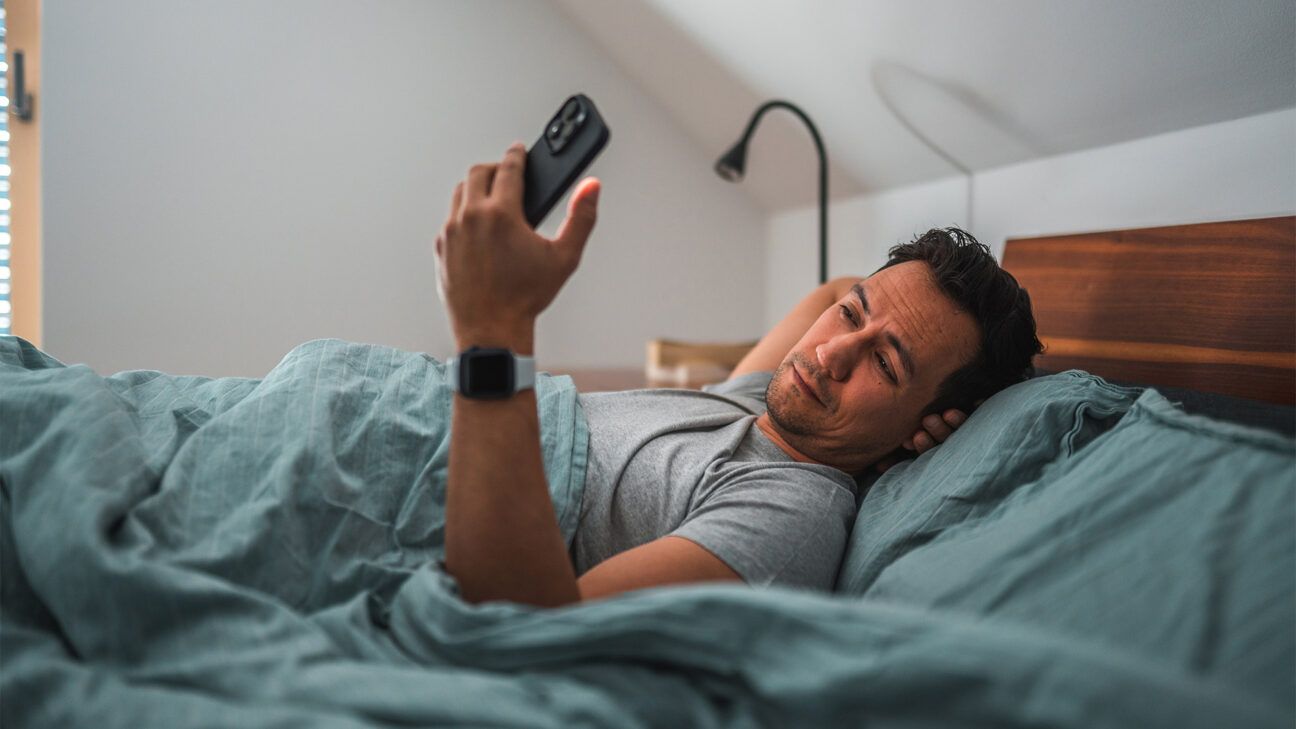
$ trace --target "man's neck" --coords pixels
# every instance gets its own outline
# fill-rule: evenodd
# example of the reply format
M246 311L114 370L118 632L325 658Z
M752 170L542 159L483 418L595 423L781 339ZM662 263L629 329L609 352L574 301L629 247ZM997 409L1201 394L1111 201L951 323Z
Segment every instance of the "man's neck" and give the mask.
M793 446L766 412L757 418L755 424L771 441L795 461L829 466L837 469L854 477L868 469L869 464L853 464L854 468L849 465L838 463L830 463L824 460L810 456Z
M807 463L822 463L817 460L806 455L791 445L783 436L776 425L766 412L759 416L755 423L758 428L777 446L795 461Z

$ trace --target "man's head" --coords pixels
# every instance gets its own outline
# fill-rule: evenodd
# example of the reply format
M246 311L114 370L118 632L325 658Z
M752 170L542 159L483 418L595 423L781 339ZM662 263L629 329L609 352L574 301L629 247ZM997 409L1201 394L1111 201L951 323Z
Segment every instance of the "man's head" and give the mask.
M782 438L808 458L858 473L892 451L917 430L923 416L955 407L969 413L978 402L1027 376L1033 356L1041 351L1028 296L1012 276L1000 268L987 248L961 229L933 229L910 243L892 247L887 263L825 311L784 359L767 389L769 416Z

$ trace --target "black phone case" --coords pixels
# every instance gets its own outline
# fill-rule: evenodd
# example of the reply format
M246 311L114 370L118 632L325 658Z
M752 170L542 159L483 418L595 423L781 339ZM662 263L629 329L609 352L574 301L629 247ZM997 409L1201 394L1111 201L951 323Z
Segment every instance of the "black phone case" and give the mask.
M534 228L540 223L598 155L610 139L610 131L591 100L582 93L568 98L546 125L540 137L528 152L524 178L524 210L527 221ZM568 113L571 108L575 109L575 113Z

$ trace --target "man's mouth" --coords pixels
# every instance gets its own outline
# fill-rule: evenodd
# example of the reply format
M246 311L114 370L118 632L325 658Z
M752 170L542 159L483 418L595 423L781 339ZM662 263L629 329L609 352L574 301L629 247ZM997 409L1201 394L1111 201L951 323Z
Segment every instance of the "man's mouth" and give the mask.
M820 405L825 406L824 402L815 391L801 375L794 365L792 368L794 379L798 386Z

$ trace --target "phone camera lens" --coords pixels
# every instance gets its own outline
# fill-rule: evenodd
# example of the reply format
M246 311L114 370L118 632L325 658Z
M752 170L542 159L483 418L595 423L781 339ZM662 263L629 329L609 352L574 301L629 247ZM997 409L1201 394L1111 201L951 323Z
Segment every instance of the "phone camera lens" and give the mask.
M559 124L556 123L550 127L548 131L548 136L553 139L557 139L561 133L561 129Z

